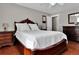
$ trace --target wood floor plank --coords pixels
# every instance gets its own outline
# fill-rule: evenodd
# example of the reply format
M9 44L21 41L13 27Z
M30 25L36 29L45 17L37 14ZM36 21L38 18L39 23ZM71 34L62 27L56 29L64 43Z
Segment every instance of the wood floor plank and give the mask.
M20 54L16 47L17 46L8 46L0 48L0 55L19 55Z
M69 42L68 47L68 51L66 51L62 54L65 55L79 55L79 43L78 42L70 41Z

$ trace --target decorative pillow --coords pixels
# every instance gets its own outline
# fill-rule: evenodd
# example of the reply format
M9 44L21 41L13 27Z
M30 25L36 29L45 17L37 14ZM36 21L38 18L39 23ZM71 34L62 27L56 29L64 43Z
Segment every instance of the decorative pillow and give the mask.
M27 24L30 26L31 30L40 30L37 25L38 24Z
M17 31L26 31L24 30L29 31L30 29L27 23L16 23Z

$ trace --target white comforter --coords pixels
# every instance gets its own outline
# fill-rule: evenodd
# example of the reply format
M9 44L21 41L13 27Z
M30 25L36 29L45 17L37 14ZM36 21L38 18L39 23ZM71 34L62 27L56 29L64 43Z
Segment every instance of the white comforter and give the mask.
M67 39L66 35L64 33L56 31L45 31L39 30L41 31L17 31L15 34L18 40L27 48L32 49L30 50L39 49L45 48L54 44L55 44L63 39Z

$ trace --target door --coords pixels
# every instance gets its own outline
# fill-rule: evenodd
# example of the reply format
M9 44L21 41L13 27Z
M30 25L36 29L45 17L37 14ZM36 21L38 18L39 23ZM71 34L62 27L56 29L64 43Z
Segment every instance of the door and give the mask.
M53 16L55 17L52 17L52 30L56 31L57 29L57 16Z

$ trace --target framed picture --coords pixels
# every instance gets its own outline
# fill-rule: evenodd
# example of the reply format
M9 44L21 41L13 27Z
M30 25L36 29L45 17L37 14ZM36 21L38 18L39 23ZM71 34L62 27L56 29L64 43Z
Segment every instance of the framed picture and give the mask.
M46 31L47 27L47 19L45 15L42 15L42 29L45 29Z
M68 14L68 23L71 24L75 24L79 23L79 12L75 12L75 13Z

